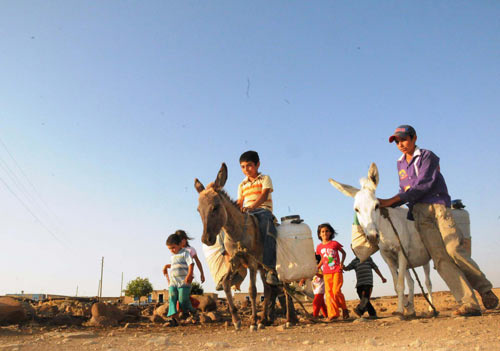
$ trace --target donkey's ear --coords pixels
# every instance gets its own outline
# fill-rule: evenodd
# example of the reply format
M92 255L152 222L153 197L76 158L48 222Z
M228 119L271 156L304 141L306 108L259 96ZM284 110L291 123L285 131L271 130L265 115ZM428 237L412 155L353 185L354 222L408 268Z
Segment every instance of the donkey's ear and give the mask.
M217 175L215 182L215 188L218 189L222 189L224 186L227 180L227 167L225 163L222 163L221 167Z
M377 186L379 182L379 174L378 169L375 163L371 163L370 167L368 171L368 178Z
M351 186L339 183L334 180L330 178L329 180L330 184L338 190L345 195L350 197L354 197L359 190L360 189Z
M205 188L201 182L196 178L195 179L194 185L195 189L199 192L197 193L201 193Z

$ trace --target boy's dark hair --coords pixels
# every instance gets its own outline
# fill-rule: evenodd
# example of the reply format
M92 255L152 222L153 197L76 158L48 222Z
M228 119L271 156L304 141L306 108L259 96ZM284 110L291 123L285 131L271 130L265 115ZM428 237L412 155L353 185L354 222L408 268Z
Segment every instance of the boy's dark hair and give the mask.
M328 223L323 223L319 225L317 229L317 235L320 240L322 240L322 238L320 236L320 232L322 228L328 228L332 233L332 234L329 239L330 240L332 240L337 234L337 233L332 226Z
M194 239L190 237L189 237L185 231L183 230L176 230L175 234L179 236L181 241L184 239L186 240L186 246L190 246L188 241Z
M255 164L259 163L260 161L260 159L258 153L255 151L250 150L243 153L240 157L239 162L252 162Z
M180 245L181 243L181 239L179 235L175 234L171 234L167 239L166 243L167 247L169 245Z

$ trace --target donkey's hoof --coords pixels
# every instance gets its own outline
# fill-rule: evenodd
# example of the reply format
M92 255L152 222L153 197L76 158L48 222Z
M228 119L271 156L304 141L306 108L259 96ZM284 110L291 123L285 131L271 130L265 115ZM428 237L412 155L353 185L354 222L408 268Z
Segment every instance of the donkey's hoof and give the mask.
M258 330L262 330L265 329L265 325L263 323L259 323L257 327Z
M236 321L238 322L233 322L233 324L235 328L235 330L239 331L240 329L241 331L241 321Z
M399 318L401 320L405 320L405 316L403 312L394 311L396 312L392 312L392 315Z
M411 313L407 313L405 316L406 319L411 319L416 318L416 312L414 311Z
M250 325L250 332L255 332L257 330L257 326L255 325Z

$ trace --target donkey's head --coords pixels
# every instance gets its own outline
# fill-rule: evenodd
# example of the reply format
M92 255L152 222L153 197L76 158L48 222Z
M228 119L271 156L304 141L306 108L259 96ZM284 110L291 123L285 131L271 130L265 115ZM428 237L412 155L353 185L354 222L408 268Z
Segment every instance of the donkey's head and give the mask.
M354 207L359 223L363 230L369 242L373 244L378 244L379 239L378 222L380 214L379 207L379 202L374 194L379 181L379 175L377 167L375 163L372 163L369 169L367 177L360 180L361 189L358 189L351 186L339 183L329 178L330 183L341 192L346 195L354 198Z
M209 184L206 189L200 181L196 178L194 185L199 194L199 200L198 211L202 219L203 227L202 242L210 247L216 243L216 237L226 223L227 219L227 213L225 208L223 205L223 200L219 193L225 184L227 179L227 168L224 162L222 165L217 175L215 182Z

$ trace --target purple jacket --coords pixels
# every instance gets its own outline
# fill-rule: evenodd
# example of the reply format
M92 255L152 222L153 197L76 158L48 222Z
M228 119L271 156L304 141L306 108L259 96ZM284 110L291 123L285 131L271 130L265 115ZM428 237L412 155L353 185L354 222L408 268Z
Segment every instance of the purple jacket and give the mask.
M408 164L404 155L397 161L397 165L399 178L400 190L398 195L404 203L408 203L410 210L417 203L442 204L447 207L451 207L451 201L444 178L440 171L439 161L439 157L435 155L432 151L423 149L416 147L412 160Z

